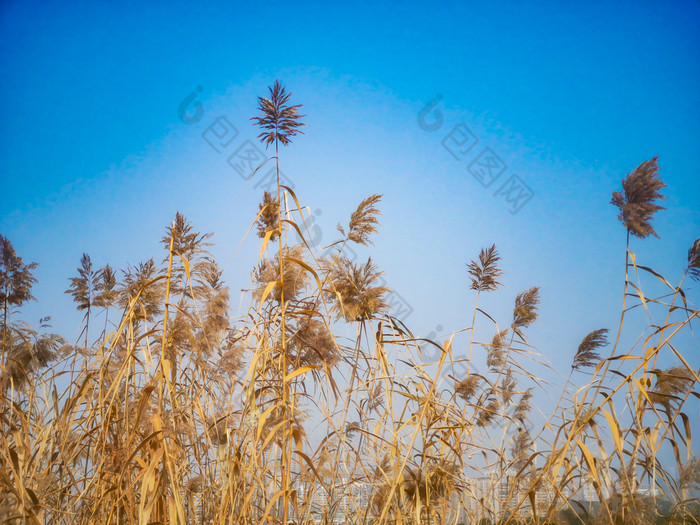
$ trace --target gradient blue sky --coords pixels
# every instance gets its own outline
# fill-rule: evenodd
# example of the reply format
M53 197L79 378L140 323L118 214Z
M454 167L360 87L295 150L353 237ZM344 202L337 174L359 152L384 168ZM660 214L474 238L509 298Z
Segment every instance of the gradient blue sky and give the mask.
M565 375L580 339L593 328L616 327L621 299L625 233L609 200L625 175L643 161L658 155L668 201L654 223L661 238L632 242L640 260L676 281L684 271L688 247L700 236L700 123L700 2L563 2L355 3L346 7L330 2L237 4L233 2L4 2L0 8L0 97L5 105L0 125L0 229L27 261L38 261L36 301L23 311L30 322L51 314L57 331L74 338L81 318L64 292L84 251L99 265L120 267L164 254L158 242L178 209L201 231L215 231L213 252L225 269L235 307L257 257L258 241L252 238L232 257L256 212L261 192L248 186L200 136L216 117L225 115L240 132L232 148L257 134L248 119L255 114L256 100L277 77L293 92L293 101L302 104L308 127L281 155L282 169L294 182L298 195L316 214L325 242L333 242L335 223L344 222L361 199L373 193L384 193L382 228L370 253L386 273L387 282L414 308L407 321L420 335L442 325L444 333L469 326L474 297L464 267L482 248L496 242L503 258L505 288L483 300L483 306L507 326L516 293L533 285L541 286L541 320L529 330L531 342ZM471 176L466 167L484 145L492 148L509 167L504 178L517 173L535 194L517 215ZM468 126L480 141L464 162L453 159L440 142L460 122ZM205 113L201 122L187 126L177 117L178 104L198 86ZM417 114L439 92L444 127L430 133L418 127ZM687 281L689 299L697 304L700 285ZM696 357L697 339L689 338L686 350Z

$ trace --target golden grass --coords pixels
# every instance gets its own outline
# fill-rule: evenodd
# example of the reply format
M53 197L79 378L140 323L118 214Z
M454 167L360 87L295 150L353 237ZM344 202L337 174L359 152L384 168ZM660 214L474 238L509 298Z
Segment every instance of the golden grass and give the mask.
M179 213L163 240L167 255L161 266L151 261L128 269L120 284L109 266L94 273L86 255L69 291L85 316L80 346L63 344L61 338L13 321L13 314L30 296L33 266L22 263L3 237L2 283L3 325L0 418L0 518L4 523L233 524L292 523L419 524L498 523L698 523L698 507L692 495L700 480L700 464L692 452L689 416L685 411L699 377L676 343L698 315L681 287L686 276L698 278L698 243L690 250L688 270L677 286L635 260L628 237L656 234L650 224L661 188L655 158L634 171L614 201L628 230L622 313L609 358L599 357L607 342L607 330L598 328L582 339L556 409L541 421L530 412L540 380L527 371L542 359L527 340L527 328L537 320L538 287L517 294L512 319L501 326L478 306L480 293L498 293L500 272L496 246L483 250L467 268L476 297L470 326L436 342L417 338L403 322L391 315L376 264L351 262L344 253L349 243L368 245L378 223L380 195L363 200L324 258L308 245L308 231L296 193L278 183L276 196L266 193L254 223L262 243L247 310L230 319L227 290L205 240ZM275 146L275 162L279 173L279 143L286 145L302 124L284 89L276 83L269 99L260 99L262 140ZM649 325L639 339L624 349L626 317L638 313L665 321ZM105 329L92 345L88 339L91 319L105 310ZM650 277L654 296L641 292L642 277ZM477 317L492 325L486 333L476 333ZM584 491L596 493L600 505L588 505ZM290 229L303 240L299 245L287 245ZM473 362L477 355L489 368L478 374ZM122 311L117 322L107 323L109 309ZM467 330L468 343L456 345L459 335ZM350 327L355 337L340 337Z

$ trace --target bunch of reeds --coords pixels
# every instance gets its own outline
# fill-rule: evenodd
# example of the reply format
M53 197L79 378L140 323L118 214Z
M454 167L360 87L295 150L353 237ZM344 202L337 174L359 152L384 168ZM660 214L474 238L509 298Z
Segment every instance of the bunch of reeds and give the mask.
M77 344L15 320L19 307L31 298L34 265L24 263L4 236L1 240L0 301L3 311L0 393L0 518L7 523L229 524L296 523L411 524L506 523L698 523L698 506L693 497L700 481L700 467L692 449L688 406L699 379L685 336L699 312L682 288L685 278L700 276L700 241L690 249L687 270L676 286L636 260L629 238L656 235L651 223L662 188L656 158L642 164L623 181L623 191L612 196L628 234L621 315L609 356L602 356L610 331L598 327L583 337L557 405L543 419L531 410L542 381L529 370L544 360L527 337L527 328L537 321L540 292L536 285L515 295L512 317L501 323L479 307L481 293L502 293L500 256L495 246L484 249L466 268L475 298L470 325L433 340L416 337L402 320L392 315L379 268L371 259L358 263L347 255L349 245L369 245L378 225L380 195L363 200L335 241L320 253L311 247L305 208L294 191L279 183L280 145L287 146L302 125L298 105L289 105L290 94L277 82L259 103L260 140L273 147L278 180L275 193L264 193L254 225L261 240L260 255L251 276L250 305L236 317L230 317L229 296L220 269L208 251L210 235L198 233L179 212L163 237L164 259L126 268L119 277L109 265L97 270L85 254L67 291L85 317ZM630 316L650 320L636 341L623 330ZM92 325L99 314L105 316L97 331Z

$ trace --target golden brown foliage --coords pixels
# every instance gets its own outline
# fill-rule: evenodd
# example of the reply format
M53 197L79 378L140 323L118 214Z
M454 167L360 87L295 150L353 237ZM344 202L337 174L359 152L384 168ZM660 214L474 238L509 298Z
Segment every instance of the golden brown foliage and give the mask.
M206 251L208 235L198 234L179 213L163 238L167 256L159 266L153 260L127 269L120 284L109 265L96 272L86 255L71 288L79 310L105 315L105 328L95 342L77 350L58 338L12 319L11 313L31 298L32 266L23 264L4 237L2 241L3 358L0 383L0 522L12 524L243 524L454 525L458 523L564 523L563 511L576 513L588 523L651 523L658 518L654 489L672 504L668 519L675 523L697 523L691 491L697 488L700 468L691 446L690 417L699 377L682 353L683 335L700 313L685 290L631 259L636 271L655 278L648 292L625 293L624 314L667 320L648 325L643 338L626 337L623 314L611 357L603 360L597 352L607 343L607 330L594 330L580 342L571 371L596 366L589 383L577 387L567 380L555 409L540 419L554 387L537 376L538 367L549 365L523 331L538 319L539 288L518 293L509 327L477 305L480 292L501 288L496 246L485 249L467 266L475 300L471 327L452 331L440 342L415 337L404 321L389 314L388 289L372 259L358 265L346 255L348 242L365 245L377 230L379 194L362 200L330 256L315 253L308 242L289 247L285 230L302 204L292 210L266 193L258 226L261 234L281 227L278 246L263 245L247 307L232 318L222 271ZM649 225L660 187L654 158L630 175L617 199L623 221L635 236L655 234ZM269 99L260 98L262 141L286 144L299 129L297 106L287 106L289 97L277 82ZM698 275L697 241L689 254L689 275ZM119 303L121 314L109 326L106 314ZM578 503L593 493L599 510ZM427 362L426 345L435 350L435 362ZM455 371L467 361L466 373Z

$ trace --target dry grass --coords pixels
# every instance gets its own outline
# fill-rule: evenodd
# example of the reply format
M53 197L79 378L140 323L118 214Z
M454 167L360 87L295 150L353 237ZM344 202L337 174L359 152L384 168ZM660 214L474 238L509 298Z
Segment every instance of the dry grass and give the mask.
M688 270L677 286L637 262L628 237L657 235L650 224L662 187L655 158L633 171L613 198L628 233L622 314L608 359L599 354L608 343L606 329L593 330L581 340L559 402L543 424L531 411L541 381L527 371L542 360L527 338L527 328L537 320L540 291L536 286L516 295L512 318L501 325L478 306L481 293L501 293L499 256L495 246L483 250L466 268L476 295L471 326L437 342L417 338L390 311L375 263L353 263L344 253L349 243L368 245L377 231L380 195L362 201L324 258L309 248L300 202L291 189L278 185L276 197L266 192L255 220L262 246L252 281L249 309L232 319L220 268L206 251L208 235L200 235L179 213L163 239L167 255L160 265L151 260L125 270L120 280L109 266L95 271L87 254L68 290L85 316L79 345L66 345L60 337L15 321L18 308L31 298L34 265L25 265L2 236L0 303L3 307L2 372L0 379L0 518L5 523L171 523L252 524L271 523L440 524L475 523L698 523L694 492L700 481L700 466L691 449L690 424L686 409L699 377L677 344L698 314L681 287L686 276L698 279L698 242L690 249ZM290 95L277 83L267 99L260 99L261 141L275 145L275 161L279 170L279 144L286 146L301 125L298 106L287 106ZM664 322L649 325L641 337L624 348L626 318L639 313ZM90 323L98 313L106 316L99 338ZM290 247L285 240L294 229L304 242ZM600 504L583 503L587 489L596 495ZM488 364L486 373L476 373L476 360ZM457 343L463 331L469 331L468 341ZM642 293L641 280L654 292ZM351 327L354 338L341 337Z

